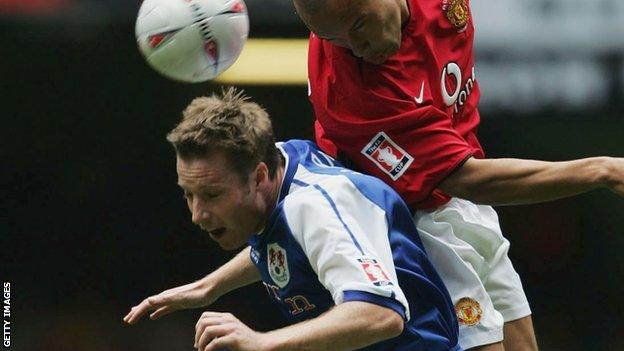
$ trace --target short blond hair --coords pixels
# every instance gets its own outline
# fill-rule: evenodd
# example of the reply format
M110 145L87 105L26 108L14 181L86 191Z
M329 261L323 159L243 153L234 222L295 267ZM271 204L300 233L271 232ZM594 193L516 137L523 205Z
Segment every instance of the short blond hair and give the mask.
M278 151L275 145L272 125L267 112L259 105L249 100L244 92L231 87L217 94L195 98L183 111L181 122L167 135L167 139L173 146L178 157L185 159L199 158L208 156L217 152L223 152L238 175L245 178L261 161L267 165L270 177L273 178L279 161Z

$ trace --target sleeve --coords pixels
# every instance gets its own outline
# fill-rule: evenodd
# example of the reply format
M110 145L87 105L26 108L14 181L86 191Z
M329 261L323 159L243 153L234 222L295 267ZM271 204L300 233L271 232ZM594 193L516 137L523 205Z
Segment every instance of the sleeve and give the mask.
M411 205L423 200L434 191L437 185L469 157L479 151L468 143L453 127L450 118L435 108L429 106L418 109L411 109L406 112L395 111L393 117L374 120L363 120L356 117L357 111L350 113L342 108L328 113L336 114L331 120L337 123L328 130L317 124L316 129L317 142L322 146L331 142L359 167L360 171L376 176L394 188Z
M295 239L303 250L322 285L329 291L336 305L348 301L365 301L393 309L405 319L409 319L409 307L404 294L398 284L397 276L388 239L388 225L383 210L360 193L354 185L344 177L338 177L346 180L337 184L325 185L312 185L295 196L288 197L283 205L286 219Z

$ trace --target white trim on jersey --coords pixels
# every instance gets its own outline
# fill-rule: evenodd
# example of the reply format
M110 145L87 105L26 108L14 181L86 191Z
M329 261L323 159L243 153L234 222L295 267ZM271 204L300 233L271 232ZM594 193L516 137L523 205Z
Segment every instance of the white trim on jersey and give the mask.
M283 207L286 219L294 237L303 250L322 284L327 288L336 304L344 302L344 292L355 290L395 299L403 305L407 319L409 319L409 309L407 301L399 285L388 238L388 225L384 210L362 194L348 178L342 175L322 175L311 172L299 165L288 196L285 198Z

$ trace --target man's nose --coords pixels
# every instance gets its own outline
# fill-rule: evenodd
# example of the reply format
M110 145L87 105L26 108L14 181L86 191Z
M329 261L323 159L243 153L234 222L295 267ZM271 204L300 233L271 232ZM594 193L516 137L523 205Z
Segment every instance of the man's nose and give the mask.
M201 202L196 200L193 204L192 209L192 222L197 225L200 225L200 223L203 223L210 218L210 213L206 207L201 204Z

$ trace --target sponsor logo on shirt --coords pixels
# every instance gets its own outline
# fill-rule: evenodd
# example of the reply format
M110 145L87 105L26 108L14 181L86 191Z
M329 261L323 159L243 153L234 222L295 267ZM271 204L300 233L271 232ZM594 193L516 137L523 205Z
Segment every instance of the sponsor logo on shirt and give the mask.
M384 286L393 285L389 277L381 265L377 260L368 258L361 258L357 259L361 266L366 276L371 283L376 286Z
M455 310L459 323L464 325L471 326L477 324L481 320L482 314L482 310L478 301L468 297L462 297L455 305Z
M276 301L282 303L286 303L288 306L289 312L293 317L304 312L312 310L316 308L316 305L313 304L308 297L301 295L297 295L290 297L280 297L280 288L276 286L263 282L263 284L267 290L268 294Z
M456 29L460 32L465 31L469 17L469 9L466 0L443 0L442 4L442 8L444 12L446 17Z
M405 171L412 162L413 161L413 157L400 147L383 132L379 132L361 151L364 155L372 161L383 171L390 176L393 180L397 180Z
M422 103L424 100L424 91L425 81L423 80L421 84L420 92L419 96L415 96L414 99L417 104L422 104Z
M441 71L440 86L443 100L447 107L454 106L454 112L455 114L459 113L460 108L465 104L472 91L474 90L476 81L475 69L473 65L471 72L471 77L470 75L463 86L462 85L463 77L461 69L457 63L453 62L448 62ZM450 92L448 86L455 86Z
M288 284L290 276L288 268L286 250L284 249L276 243L272 243L267 246L267 255L269 275L275 283L275 284L281 288L284 288Z

